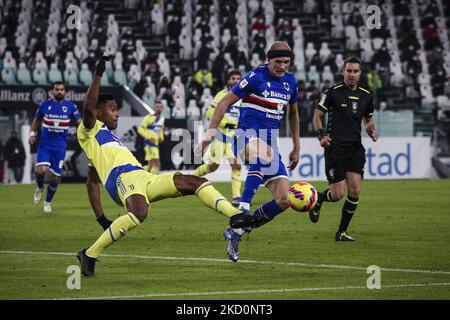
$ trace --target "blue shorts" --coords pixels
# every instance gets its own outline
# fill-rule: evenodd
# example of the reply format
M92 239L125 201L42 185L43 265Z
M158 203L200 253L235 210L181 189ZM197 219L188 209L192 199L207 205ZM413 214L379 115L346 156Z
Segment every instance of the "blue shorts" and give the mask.
M39 144L37 152L37 158L35 166L48 166L50 171L56 175L61 177L66 151L66 147L46 146L48 145Z
M245 148L249 142L255 139L260 139L273 148L274 156L271 164L266 164L260 163L259 158L257 163L260 167L261 172L263 176L262 184L266 186L270 182L275 179L284 178L288 179L286 168L282 160L279 152L279 148L276 142L278 135L276 132L270 129L261 130L251 129L246 129L238 128L233 138L233 152L235 156L241 160L247 166L253 165L245 161L244 152Z

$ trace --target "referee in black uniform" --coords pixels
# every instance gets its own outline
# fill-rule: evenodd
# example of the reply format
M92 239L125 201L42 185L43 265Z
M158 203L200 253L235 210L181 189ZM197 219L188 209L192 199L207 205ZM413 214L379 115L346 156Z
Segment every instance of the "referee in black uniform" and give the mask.
M323 202L335 202L341 200L345 193L345 183L347 184L348 194L342 210L342 216L338 231L335 237L335 241L355 241L355 239L347 233L347 229L358 204L361 186L364 173L365 157L365 150L361 141L361 122L364 121L366 131L373 141L377 141L378 137L372 117L374 111L373 100L371 92L357 85L361 75L361 61L355 57L350 57L345 60L343 67L343 82L336 85L324 92L314 114L313 125L321 145L325 150L325 166L326 174L330 188L318 193L318 201L315 207L309 211L309 215L312 222L317 223ZM328 121L326 129L323 128L322 119L325 113L328 113Z

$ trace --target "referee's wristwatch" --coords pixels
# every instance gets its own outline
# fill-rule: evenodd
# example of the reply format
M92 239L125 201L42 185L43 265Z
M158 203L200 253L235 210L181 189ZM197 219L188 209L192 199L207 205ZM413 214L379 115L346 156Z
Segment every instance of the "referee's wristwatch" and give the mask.
M322 128L321 128L316 131L317 137L319 141L326 135L325 130Z

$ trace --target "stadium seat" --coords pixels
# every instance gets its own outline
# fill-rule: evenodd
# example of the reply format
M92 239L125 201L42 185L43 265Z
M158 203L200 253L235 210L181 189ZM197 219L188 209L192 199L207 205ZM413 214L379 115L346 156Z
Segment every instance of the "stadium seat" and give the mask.
M206 114L205 113L207 109L211 104L213 100L213 96L211 95L211 91L209 88L205 88L203 91L202 96L201 94L200 102L202 106L202 114Z
M262 61L260 59L258 54L257 53L253 53L252 55L252 59L250 60L250 64L252 68L256 68L257 66L261 65Z
M172 113L170 108L166 99L162 99L161 101L162 105L163 103L164 109L162 113L162 116L166 119L171 119L172 116L171 115Z
M310 82L314 80L317 86L321 81L320 80L320 76L318 72L317 71L317 67L315 65L311 65L313 66L310 66L310 70L307 75L309 83Z
M127 75L128 76L128 80L133 79L137 82L139 82L141 78L141 72L139 66L135 64L132 64L130 67L130 69Z
M136 46L136 48L137 58L139 62L143 61L146 55L146 50L143 44L142 40L136 40L135 44Z
M78 71L73 69L65 69L63 73L64 77L64 82L68 84L69 85L79 85L77 73L78 73Z
M79 69L78 62L74 55L75 54L71 51L68 51L65 58L64 62L66 69L69 69L76 70L78 73Z
M422 107L425 109L433 109L435 104L435 99L432 93L432 89L431 86L427 85L420 85L420 91L422 98Z
M175 105L172 111L172 118L177 119L185 119L186 117L186 109L181 106L177 105Z
M429 86L430 84L430 75L426 73L420 73L417 78L417 83L421 85L425 85Z
M127 84L127 77L125 71L123 70L121 65L117 67L116 68L114 71L114 82L120 85L124 85Z
M12 85L17 84L15 77L15 70L10 68L5 68L1 70L1 76L2 80L5 84Z
M354 9L354 3L350 1L347 1L342 3L342 14L347 15L352 13Z
M197 105L195 100L191 99L190 101L189 99L189 104L187 110L186 109L187 115L187 119L190 120L199 120L201 115L200 112L200 110Z
M359 38L362 39L370 39L370 33L369 29L365 26L359 26L358 29Z
M380 38L373 38L372 41L372 46L375 51L379 50L383 45L384 43L384 39Z
M361 57L362 61L367 63L371 61L374 54L374 53L370 39L369 39L364 38L359 40L359 44L361 51L362 49Z
M57 64L56 63L52 63L49 70L48 75L49 81L52 83L59 81L63 81L62 75L61 71L57 68Z
M344 31L346 39L346 49L349 50L356 50L358 49L359 39L355 27L350 25L346 25L348 26L345 26Z
M156 97L154 93L148 88L146 88L142 97L142 99L147 105L152 106L155 104Z
M80 82L85 85L88 86L92 83L93 76L91 71L89 69L87 64L85 63L83 63L79 74ZM103 77L102 78L103 80Z
M185 88L181 80L181 77L179 76L175 76L171 88L174 94L177 94L182 96L185 97Z
M15 73L17 69L17 65L16 61L13 56L11 52L12 51L6 51L3 60L3 68L12 69L14 73Z
M330 54L332 53L328 46L328 43L324 42L322 42L321 47L319 51L320 59L322 63L326 61Z
M40 85L47 85L48 83L47 78L47 74L48 72L46 70L38 68L35 68L33 71L33 78L36 83Z
M328 80L332 83L330 84L334 84L334 76L332 72L331 71L330 66L326 65L325 67L324 65L324 69L322 73L322 81Z
M48 66L47 61L43 54L43 52L39 51L37 51L35 55L35 68L41 69L47 71L48 71Z
M341 8L340 1L338 0L333 0L330 4L330 8L333 15L340 15L341 13Z
M0 38L0 58L4 54L7 47L7 39L5 37L1 37L3 38Z
M24 85L29 85L33 84L32 80L31 79L31 74L29 69L27 68L25 63L23 62L21 62L17 71L16 78L17 76L17 81Z
M390 67L391 79L390 77L391 85L392 85L396 87L400 87L405 84L404 83L405 78L401 68L401 64L397 62L393 61L391 61L390 64L389 69Z
M163 34L165 25L164 22L164 16L159 4L157 4L157 3L153 5L153 8L151 12L151 16L153 24L152 25L152 33L159 35Z
M317 52L317 51L314 47L313 43L312 42L308 42L306 45L305 53L306 63L309 64L311 62L312 58Z

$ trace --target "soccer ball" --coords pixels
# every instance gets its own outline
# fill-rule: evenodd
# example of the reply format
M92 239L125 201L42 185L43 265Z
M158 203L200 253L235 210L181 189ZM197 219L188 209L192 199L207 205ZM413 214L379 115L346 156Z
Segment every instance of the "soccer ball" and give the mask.
M316 189L310 184L306 182L297 182L289 189L288 198L288 202L289 206L295 210L300 212L304 212L308 211L314 207L317 202L318 195Z

